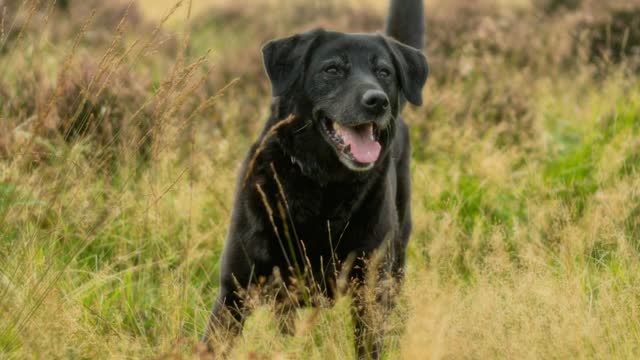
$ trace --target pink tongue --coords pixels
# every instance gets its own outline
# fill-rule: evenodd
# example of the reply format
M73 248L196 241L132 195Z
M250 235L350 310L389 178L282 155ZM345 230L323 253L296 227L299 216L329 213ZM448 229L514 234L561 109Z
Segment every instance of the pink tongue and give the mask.
M350 145L350 152L357 161L361 163L370 163L375 162L378 158L381 150L381 146L377 141L373 139L373 130L371 124L367 124L354 127L339 126L339 131L345 145Z

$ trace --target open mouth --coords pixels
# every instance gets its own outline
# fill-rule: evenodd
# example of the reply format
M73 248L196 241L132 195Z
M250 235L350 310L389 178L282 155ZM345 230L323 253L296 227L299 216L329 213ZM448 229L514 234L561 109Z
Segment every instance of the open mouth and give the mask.
M353 170L361 171L370 169L378 159L380 155L382 147L378 140L379 130L376 124L372 122L363 123L353 126L348 126L342 125L332 120L323 114L320 119L323 128L328 138L335 148L341 161L348 167Z

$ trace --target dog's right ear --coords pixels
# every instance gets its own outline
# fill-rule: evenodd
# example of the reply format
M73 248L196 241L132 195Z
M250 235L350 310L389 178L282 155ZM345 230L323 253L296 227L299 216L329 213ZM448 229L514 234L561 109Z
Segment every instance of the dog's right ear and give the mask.
M273 40L264 45L262 49L264 67L271 82L273 97L281 96L285 91L293 86L298 80L303 78L306 62L312 46L318 38L323 32L322 28L284 38Z

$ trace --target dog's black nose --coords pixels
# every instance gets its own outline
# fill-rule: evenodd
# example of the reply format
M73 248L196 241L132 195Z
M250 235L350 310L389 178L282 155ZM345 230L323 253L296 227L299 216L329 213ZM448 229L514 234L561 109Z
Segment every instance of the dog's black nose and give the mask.
M387 95L383 91L377 90L367 90L364 94L361 101L363 106L370 112L374 114L379 114L385 111L389 106L389 101Z

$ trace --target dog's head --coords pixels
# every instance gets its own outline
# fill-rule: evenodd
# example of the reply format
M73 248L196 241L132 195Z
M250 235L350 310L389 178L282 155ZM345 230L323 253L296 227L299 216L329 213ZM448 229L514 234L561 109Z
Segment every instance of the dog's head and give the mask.
M428 68L425 56L418 50L381 35L367 34L349 34L318 30L271 41L263 47L264 64L272 86L273 96L277 98L282 117L292 113L306 122L288 134L287 145L304 166L310 166L333 173L342 170L363 172L372 169L388 152L395 133L395 121L406 100L416 105L422 104L421 90L427 78Z

